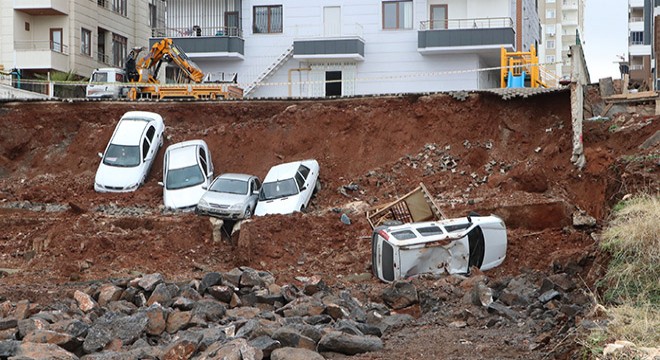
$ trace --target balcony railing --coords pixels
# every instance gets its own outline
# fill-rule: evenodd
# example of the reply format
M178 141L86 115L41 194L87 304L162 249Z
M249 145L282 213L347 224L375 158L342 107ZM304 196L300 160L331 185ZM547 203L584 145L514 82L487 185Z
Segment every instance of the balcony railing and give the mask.
M179 28L173 28L169 27L165 28L158 28L152 29L152 37L191 37L204 36L209 37L213 36L232 37L237 37L242 38L243 36L242 29L235 27L220 26L210 27L205 27L191 26L193 27Z
M127 0L91 0L97 2L98 6L123 16L127 16Z
M629 21L629 22L633 23L634 22L643 22L643 17L641 16L630 16Z
M629 66L630 70L642 70L644 69L644 65L638 64L634 64Z
M35 51L48 50L59 53L65 54L69 54L68 46L60 43L46 40L44 41L15 41L14 46L15 50L20 51Z
M432 20L422 21L420 23L420 30L441 30L464 29L479 29L502 28L513 28L513 20L508 17L497 17L495 18L483 18L461 19Z

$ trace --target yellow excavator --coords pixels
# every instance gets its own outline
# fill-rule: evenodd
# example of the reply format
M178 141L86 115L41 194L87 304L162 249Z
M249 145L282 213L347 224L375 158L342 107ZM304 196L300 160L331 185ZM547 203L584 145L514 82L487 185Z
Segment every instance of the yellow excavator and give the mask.
M106 68L96 69L90 78L90 83L87 87L87 98L118 98L125 97L132 100L141 99L156 99L177 98L200 99L221 99L242 98L244 91L235 84L235 80L229 83L205 82L205 74L181 49L174 44L172 38L163 38L152 46L149 52L142 56L139 54L145 49L141 47L133 49L126 58L124 69ZM175 84L163 84L158 81L158 74L164 62L175 65Z

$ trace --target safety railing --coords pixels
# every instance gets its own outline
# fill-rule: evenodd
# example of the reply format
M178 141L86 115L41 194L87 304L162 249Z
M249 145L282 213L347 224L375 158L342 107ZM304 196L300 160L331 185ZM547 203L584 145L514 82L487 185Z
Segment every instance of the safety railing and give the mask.
M65 54L69 54L68 46L58 42L50 41L46 40L42 41L26 41L18 40L14 42L14 46L15 50L20 51L35 51L50 50L54 52Z
M172 27L162 28L156 28L152 29L152 37L193 37L200 36L210 37L214 36L233 37L243 37L242 29L237 27L219 26L206 27L194 26L189 27L182 27L176 28Z
M123 16L127 16L127 12L128 6L127 0L90 0L97 3L99 7L104 8L108 10Z
M509 28L513 27L513 20L509 17L496 17L492 18L482 18L460 19L429 20L420 22L420 30L441 30L464 29L479 29L502 28Z

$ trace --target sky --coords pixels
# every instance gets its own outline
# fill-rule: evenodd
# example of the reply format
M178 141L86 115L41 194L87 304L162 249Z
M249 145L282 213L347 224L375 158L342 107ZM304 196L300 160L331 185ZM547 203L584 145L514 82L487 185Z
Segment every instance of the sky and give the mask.
M618 59L617 55L624 55L626 60L628 59L628 0L586 0L584 33L582 37L584 50L591 82L598 82L599 78L610 77L616 79L620 78L619 68L616 62Z

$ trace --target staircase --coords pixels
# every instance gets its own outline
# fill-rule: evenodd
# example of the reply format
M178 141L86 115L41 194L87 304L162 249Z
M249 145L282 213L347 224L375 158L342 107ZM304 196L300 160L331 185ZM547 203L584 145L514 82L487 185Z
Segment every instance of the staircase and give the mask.
M244 97L248 96L251 92L255 90L258 85L272 75L276 71L283 66L283 65L288 59L292 57L293 53L293 43L282 54L278 56L274 62L270 65L256 78L254 82L250 83L243 91L243 95Z

